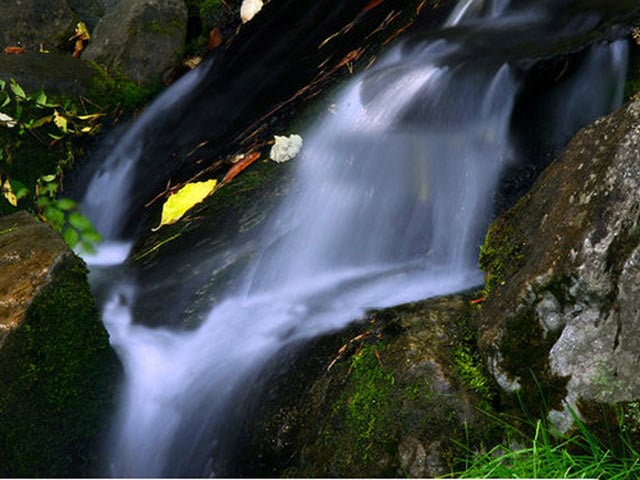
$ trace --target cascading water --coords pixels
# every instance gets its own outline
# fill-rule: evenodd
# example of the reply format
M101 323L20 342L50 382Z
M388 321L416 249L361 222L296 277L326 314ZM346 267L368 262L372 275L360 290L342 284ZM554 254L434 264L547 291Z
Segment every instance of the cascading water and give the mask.
M126 380L113 428L106 474L117 476L199 476L221 471L226 440L224 433L230 408L242 403L245 388L265 361L292 342L344 327L367 310L467 289L483 281L476 264L478 248L490 217L492 200L501 171L517 157L510 142L511 114L522 82L509 64L494 59L455 63L461 47L453 41L434 40L395 48L373 69L355 79L345 88L335 106L335 110L304 136L306 145L296 161L298 189L286 198L263 233L263 248L240 280L241 287L227 294L211 310L202 326L190 332L137 325L129 307L136 294L136 281L121 273L106 297L103 314L114 345L125 366ZM91 186L84 203L87 212L107 236L117 237L118 212L91 207L113 184L113 178L126 178L133 167L138 141L136 134L125 135ZM468 22L481 26L517 18L529 28L543 28L539 11L510 11L507 1L462 0L446 24L452 27ZM624 44L596 46L575 82L581 87L585 78L609 71L598 84L603 90L624 77ZM179 85L176 98L169 90L131 132L139 132L199 77L195 72ZM593 115L603 114L620 102L620 94L605 101ZM108 263L106 248L100 258L89 263Z

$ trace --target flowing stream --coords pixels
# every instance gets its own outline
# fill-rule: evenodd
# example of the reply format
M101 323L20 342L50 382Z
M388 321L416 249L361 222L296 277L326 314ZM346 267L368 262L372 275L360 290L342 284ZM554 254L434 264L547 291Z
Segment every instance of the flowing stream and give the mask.
M498 56L463 61L464 42L434 38L395 46L373 68L349 82L340 93L333 110L302 135L306 144L296 160L296 189L289 194L267 222L257 257L238 279L240 287L224 294L197 329L187 330L137 324L130 307L136 296L136 280L123 265L130 243L119 236L125 200L113 202L135 187L128 182L141 150L140 136L153 134L148 126L170 109L203 77L202 71L193 71L159 98L114 147L87 189L83 207L108 240L95 258L88 257L95 283L107 284L102 313L113 343L124 364L126 377L105 461L106 475L127 477L202 476L222 473L232 407L237 408L262 364L294 342L339 329L369 310L463 290L483 282L477 266L478 250L492 214L493 200L501 174L520 157L510 138L514 105L523 88L522 73ZM554 129L566 137L585 123L620 104L626 66L626 43L594 44L568 82L555 94L565 99L552 108L564 123ZM461 0L441 32L465 28L479 32L517 26L520 32L546 31L544 8L511 8L508 1ZM177 286L188 279L172 278ZM581 108L586 96L589 108Z

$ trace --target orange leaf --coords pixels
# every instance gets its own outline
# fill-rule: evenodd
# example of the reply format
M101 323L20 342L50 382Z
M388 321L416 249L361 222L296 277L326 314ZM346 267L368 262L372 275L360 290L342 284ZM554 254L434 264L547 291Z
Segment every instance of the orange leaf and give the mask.
M219 28L213 28L210 32L207 46L208 50L212 50L218 47L222 44L223 38L222 34Z
M474 299L469 302L473 305L474 305L482 303L486 300L485 299L484 297L479 297L481 298Z
M427 1L428 0L423 0L418 6L416 10L416 15L420 15L421 12L425 5Z
M372 9L381 4L383 0L371 0L361 11L360 13L364 13Z
M21 54L25 51L23 47L17 46L11 46L4 48L4 50L3 50L5 54Z
M362 54L363 53L363 49L357 49L348 53L334 68L339 68L348 64L353 61L358 59Z
M229 182L242 171L245 169L261 157L261 154L257 152L253 152L246 155L239 161L232 166L223 178L222 183L225 184Z

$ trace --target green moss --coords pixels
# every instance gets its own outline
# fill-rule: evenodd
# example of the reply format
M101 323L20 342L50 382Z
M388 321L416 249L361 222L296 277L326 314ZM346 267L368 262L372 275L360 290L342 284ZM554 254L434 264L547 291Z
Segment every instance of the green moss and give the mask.
M498 286L504 284L507 277L516 271L523 258L523 241L516 234L511 227L511 223L506 216L502 216L491 225L487 233L485 241L480 250L479 262L480 268L485 272L485 294L488 295Z
M123 109L127 112L131 112L141 107L150 101L152 97L160 91L162 87L160 83L143 87L128 79L119 72L108 72L96 63L90 62L96 72L89 90L88 98L103 110L110 113L117 109Z
M385 433L390 430L389 405L388 407L389 398L395 387L395 380L392 374L384 371L381 367L376 356L378 349L383 351L381 345L370 345L363 348L359 355L354 356L351 364L352 372L351 380L353 387L352 391L347 393L346 401L347 407L345 419L345 425L352 433L354 441L354 452L357 457L363 460L369 459L375 442L385 437Z
M10 335L0 351L0 437L2 444L0 451L0 477L59 477L93 476L99 442L107 429L106 416L111 410L115 386L120 366L108 342L108 336L100 321L96 305L86 280L86 270L82 261L75 257L69 257L54 270L52 282L42 290L28 311L23 325Z

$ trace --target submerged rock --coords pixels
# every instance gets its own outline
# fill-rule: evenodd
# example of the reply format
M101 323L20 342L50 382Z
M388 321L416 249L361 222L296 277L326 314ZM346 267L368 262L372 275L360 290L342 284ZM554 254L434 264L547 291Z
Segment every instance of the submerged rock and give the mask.
M520 395L545 409L551 408L551 417L564 431L572 424L568 406L579 412L582 404L616 404L640 399L640 340L637 334L640 329L640 108L640 98L609 117L601 119L577 134L561 157L548 168L529 193L512 209L499 218L489 232L482 259L492 291L481 312L482 326L480 345L503 389L518 390Z
M469 302L471 297L462 295L401 306L373 313L366 320L340 333L327 336L302 346L297 352L282 356L265 370L279 372L264 378L264 390L258 394L253 416L246 419L245 436L248 446L242 445L238 471L227 472L232 475L314 477L433 477L451 472L456 460L484 443L491 444L500 433L483 412L491 410L491 384L473 347L474 328L471 323L472 307Z
M36 221L26 211L0 218L0 477L69 477L94 476L97 453L106 430L106 419L112 406L120 365L112 349L87 282L85 265L50 227Z
M139 84L148 84L159 81L160 77L178 62L185 46L187 22L187 10L183 0L122 0L100 20L94 31L92 40L82 54L82 58L95 61L120 71L129 78Z

